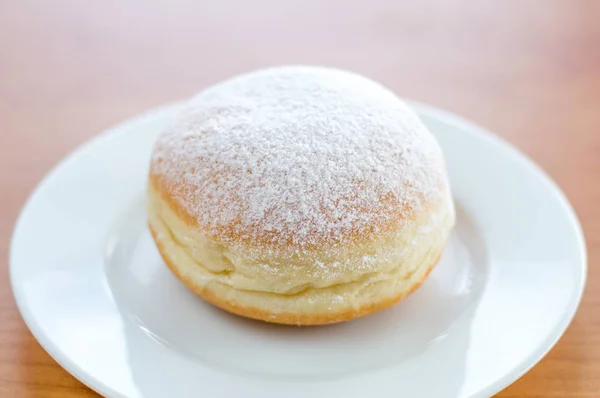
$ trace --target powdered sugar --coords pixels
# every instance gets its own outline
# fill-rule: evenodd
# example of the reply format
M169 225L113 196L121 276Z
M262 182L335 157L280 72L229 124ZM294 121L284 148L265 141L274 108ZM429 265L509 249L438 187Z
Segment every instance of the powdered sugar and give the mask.
M207 89L192 100L173 125L158 141L152 161L152 175L171 195L173 200L197 221L198 227L215 239L226 241L234 236L239 240L270 245L290 245L301 248L350 244L358 237L366 239L398 225L436 196L445 180L442 154L433 138L409 108L392 93L374 82L354 74L333 69L302 67L285 67L265 70L241 76Z

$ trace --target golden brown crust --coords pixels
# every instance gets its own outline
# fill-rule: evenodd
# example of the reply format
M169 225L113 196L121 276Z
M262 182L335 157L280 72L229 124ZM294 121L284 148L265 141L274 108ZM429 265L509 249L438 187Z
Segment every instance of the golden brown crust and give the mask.
M243 236L247 234L230 226L224 229L221 227L215 237L215 232L208 229L199 224L197 218L194 217L176 200L177 196L176 192L181 189L175 186L171 186L153 172L151 167L148 177L153 190L159 194L161 198L177 216L177 217L189 227L200 231L205 235L218 241L222 241L244 243L266 248L272 246L272 241L264 237L254 235L251 242L244 242ZM389 214L389 220L385 227L381 225L377 232L371 231L367 234L358 234L357 231L349 231L347 237L346 245L357 245L364 242L376 240L377 236L383 236L391 230L408 221L415 221L416 215L410 205L406 203L402 206L399 204L389 202L386 207L388 209L400 209ZM324 241L319 249L327 247L327 241ZM306 245L301 249L315 249L310 245ZM295 246L292 241L287 241L286 245L291 246Z
M178 269L164 253L165 251L163 245L150 224L150 229L162 258L170 269L188 288L201 297L212 304L226 311L245 317L272 323L303 326L332 324L347 321L387 309L408 296L418 288L422 284L439 260L440 255L428 266L423 276L408 289L400 293L399 295L376 302L372 302L360 308L342 312L317 314L306 314L274 313L258 308L245 306L238 302L234 302L220 298L211 291L194 283L192 279L181 274Z
M189 226L198 229L199 227L197 219L193 217L181 206L175 201L175 193L178 189L174 188L168 189L163 180L158 176L154 174L151 167L149 175L149 182L152 186L155 192L159 193L162 200L163 200L168 204L169 208L173 210L179 219Z
M292 239L283 240L279 237L274 238L275 232L260 229L251 233L249 229L241 227L239 220L234 220L227 224L211 228L199 223L197 218L190 214L182 204L186 200L181 197L181 192L186 192L187 188L181 184L168 181L154 172L154 167L150 167L149 180L156 192L160 193L161 197L185 224L190 227L201 231L207 236L219 241L235 242L264 247L269 247L275 242L279 245L284 244L288 246L296 246ZM387 220L378 224L374 223L366 230L360 230L352 229L346 232L344 237L347 245L355 245L365 241L374 240L379 236L397 228L409 220L413 220L417 217L410 202L401 202L390 194L379 198L379 206L360 209L361 214L379 214L385 212L386 216L381 218ZM312 249L338 243L332 236L327 239L322 239L318 246L307 244L303 245L302 249ZM342 197L338 200L347 202L352 199L348 197ZM425 199L421 197L419 202L426 203ZM190 207L199 207L196 202ZM440 186L440 192L444 188Z

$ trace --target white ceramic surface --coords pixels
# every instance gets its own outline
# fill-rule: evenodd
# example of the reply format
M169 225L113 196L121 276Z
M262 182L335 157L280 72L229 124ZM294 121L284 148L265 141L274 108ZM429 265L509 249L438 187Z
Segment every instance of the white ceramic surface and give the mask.
M99 136L68 157L45 178L27 203L16 226L10 254L11 279L18 306L29 328L45 349L73 375L98 392L108 397L315 397L487 397L507 386L534 364L551 348L567 327L580 301L586 277L586 256L583 236L574 212L559 189L535 165L505 143L477 127L448 114L423 105L412 104L444 149L457 207L458 222L440 263L416 294L389 310L345 324L307 328L277 326L243 319L217 310L192 294L163 266L145 225L144 194L150 151L156 137L180 106L168 106L129 121Z

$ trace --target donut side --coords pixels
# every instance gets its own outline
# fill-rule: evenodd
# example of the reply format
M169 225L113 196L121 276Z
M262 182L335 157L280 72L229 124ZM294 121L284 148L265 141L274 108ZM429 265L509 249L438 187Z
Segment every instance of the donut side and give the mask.
M245 317L281 324L308 325L328 324L350 320L388 308L409 295L421 285L440 257L448 235L454 223L454 211L449 191L424 212L391 234L385 233L378 239L358 243L344 249L339 255L349 260L353 267L347 268L335 279L331 279L331 269L323 269L321 275L315 273L314 265L307 262L290 267L269 264L269 248L263 248L265 254L258 263L244 262L244 251L257 252L257 247L245 249L243 245L211 241L193 226L177 216L178 212L151 183L148 190L148 222L158 249L168 267L188 288L209 302L225 310ZM332 265L329 249L315 251L303 260ZM298 269L306 269L305 279L318 282L306 284L298 276ZM272 266L278 273L262 272ZM373 253L381 253L382 258L373 260ZM282 262L277 257L270 257L273 263ZM370 264L360 263L361 259ZM391 256L384 253L396 253Z

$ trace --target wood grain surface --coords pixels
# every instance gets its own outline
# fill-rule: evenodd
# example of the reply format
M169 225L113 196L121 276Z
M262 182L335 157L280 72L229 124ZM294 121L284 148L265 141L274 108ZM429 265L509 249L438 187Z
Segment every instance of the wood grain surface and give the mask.
M402 96L424 101L468 117L516 145L542 166L565 191L582 221L589 252L589 278L582 306L566 334L544 360L498 396L503 397L600 397L600 172L600 2L581 0L494 0L284 1L272 0L120 1L14 0L0 3L0 397L90 397L97 396L57 365L33 339L17 311L9 285L7 259L13 224L27 196L51 166L81 143L111 125L148 108L186 96L211 83L240 72L269 65L297 63L330 65L354 70L384 83Z

